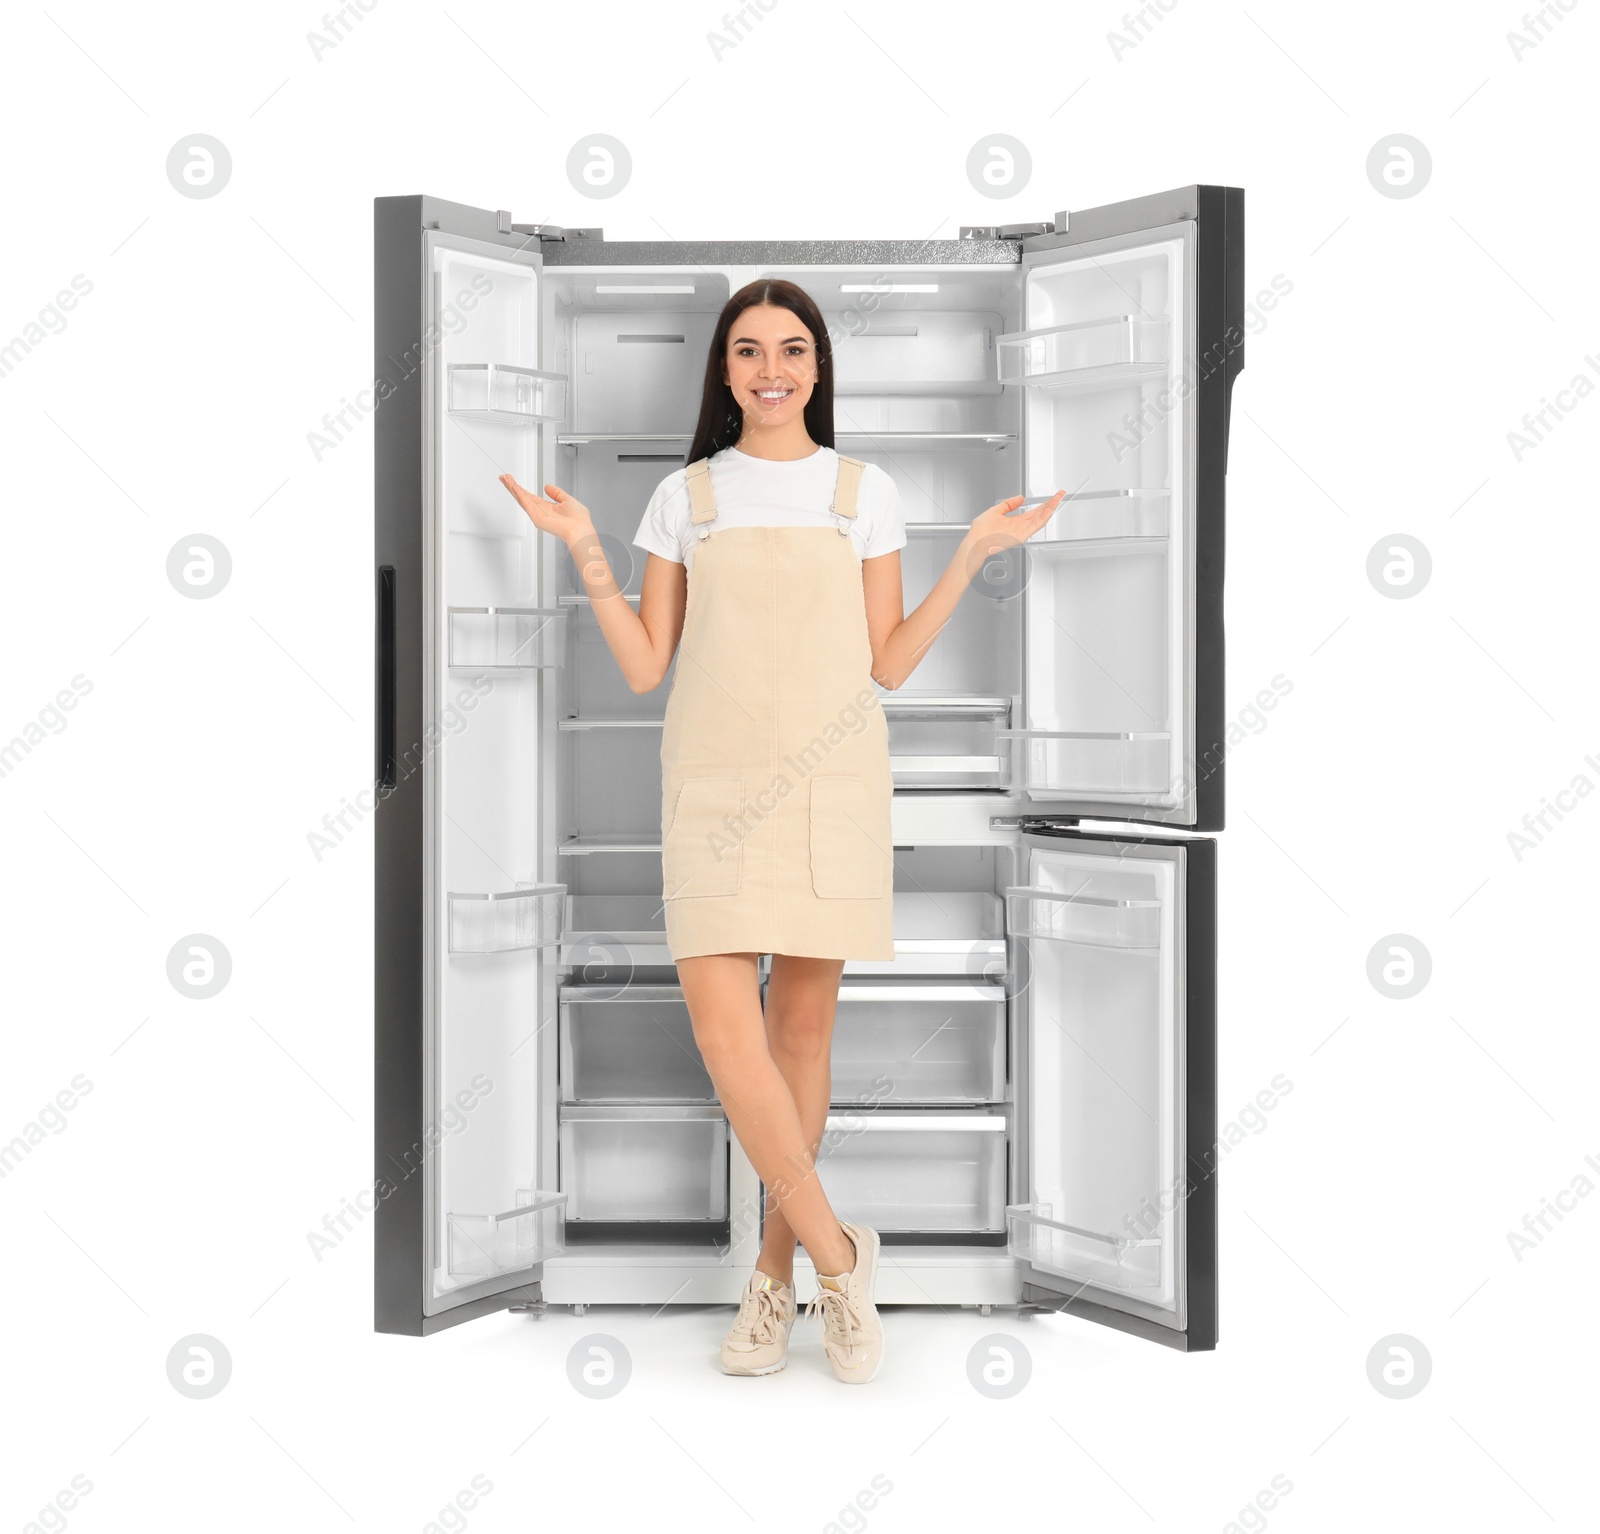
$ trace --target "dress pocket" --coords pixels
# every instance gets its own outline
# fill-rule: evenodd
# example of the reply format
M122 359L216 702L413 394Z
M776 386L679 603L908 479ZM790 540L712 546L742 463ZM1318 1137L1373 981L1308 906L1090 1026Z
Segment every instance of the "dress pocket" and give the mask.
M865 899L877 898L886 893L892 855L881 807L874 802L862 777L846 775L818 775L811 778L809 827L812 886L817 897Z
M740 885L743 841L742 812L742 779L736 776L688 778L680 786L669 823L664 827L662 855L663 899L672 899L737 895Z

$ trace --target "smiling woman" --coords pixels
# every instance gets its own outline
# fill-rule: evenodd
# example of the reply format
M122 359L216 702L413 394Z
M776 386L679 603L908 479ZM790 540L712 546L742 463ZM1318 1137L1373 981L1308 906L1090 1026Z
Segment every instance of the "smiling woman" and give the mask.
M912 615L904 615L898 550L908 542L899 493L886 471L834 450L832 338L812 298L794 283L770 278L743 286L724 306L708 348L698 423L686 464L656 486L634 540L649 552L637 614L620 594L586 507L553 485L549 501L503 479L535 524L564 539L579 566L595 619L634 692L656 689L677 657L661 740L662 895L667 939L701 1056L732 1128L768 1192L760 1255L720 1354L725 1373L751 1375L781 1370L795 1313L792 1277L797 1243L803 1241L816 1271L825 1347L837 1378L852 1384L872 1380L883 1358L883 1332L872 1300L880 1236L865 1224L837 1219L814 1169L830 1101L830 1043L842 969L847 960L893 961L894 864L887 726L874 684L898 688L923 656L993 547L1013 547L1046 523L1062 496L1015 516L1021 495L987 508L960 541L946 570ZM764 1011L756 962L763 952L773 955Z

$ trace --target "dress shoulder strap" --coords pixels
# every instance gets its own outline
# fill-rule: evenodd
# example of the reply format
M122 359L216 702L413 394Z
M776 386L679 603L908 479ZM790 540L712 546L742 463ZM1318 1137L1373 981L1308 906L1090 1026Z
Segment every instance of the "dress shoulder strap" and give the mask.
M690 498L692 523L699 524L713 520L717 515L712 486L709 458L703 458L688 465L686 469L686 481Z
M857 513L857 497L862 474L866 465L864 461L840 454L837 458L837 476L833 502L830 509L837 517L854 520ZM841 533L848 531L847 524L843 521L838 525Z

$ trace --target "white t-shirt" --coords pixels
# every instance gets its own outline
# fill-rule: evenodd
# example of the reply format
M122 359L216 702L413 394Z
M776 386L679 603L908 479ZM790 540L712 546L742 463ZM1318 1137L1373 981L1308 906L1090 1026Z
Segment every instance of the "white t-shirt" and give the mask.
M753 457L731 447L710 456L710 472L717 513L710 532L732 527L836 525L829 509L837 481L838 453L825 446L798 460L776 461ZM664 478L652 494L633 544L691 569L699 531L692 522L685 466ZM860 559L877 557L905 546L908 541L899 490L891 476L876 464L867 463L861 476L850 537Z

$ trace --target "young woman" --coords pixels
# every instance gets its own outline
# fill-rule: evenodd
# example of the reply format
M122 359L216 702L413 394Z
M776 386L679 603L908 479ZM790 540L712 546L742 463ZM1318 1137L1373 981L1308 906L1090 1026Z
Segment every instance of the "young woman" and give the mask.
M864 1384L877 1374L884 1333L872 1300L880 1237L869 1227L836 1218L813 1166L830 1109L830 1041L844 960L893 958L891 788L886 726L875 688L902 686L987 558L1032 536L1059 506L1061 494L1023 514L1020 495L991 506L974 520L937 583L911 616L904 615L898 549L907 542L897 489L884 470L834 452L832 342L813 300L790 281L759 280L736 292L723 309L709 349L699 419L687 465L659 483L633 541L649 552L637 614L621 595L584 504L551 483L545 499L501 477L534 524L566 542L618 665L635 693L656 689L679 654L662 739L663 892L667 939L703 1059L731 1125L768 1192L760 1255L721 1353L724 1372L751 1375L782 1369L796 1309L791 1278L797 1242L814 1262L826 1352L839 1380ZM772 954L765 1017L760 1004L757 962Z

